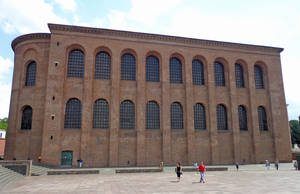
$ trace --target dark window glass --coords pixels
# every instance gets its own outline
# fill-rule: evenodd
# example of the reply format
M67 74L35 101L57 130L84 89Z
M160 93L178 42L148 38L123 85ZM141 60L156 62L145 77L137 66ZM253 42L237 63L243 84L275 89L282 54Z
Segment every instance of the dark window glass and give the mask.
M103 51L101 51L96 55L95 66L95 79L110 79L111 63L111 58L109 54Z
M81 50L77 49L70 51L68 59L68 66L67 77L71 77L82 78L84 77L84 54Z
M227 122L227 116L226 107L224 105L220 104L218 105L217 106L217 126L218 130L226 130L228 129Z
M146 129L160 129L160 111L159 106L156 102L152 101L151 101L147 103L146 108Z
M245 86L244 81L243 68L240 64L236 63L235 65L235 69L236 83L236 87L239 88L244 88Z
M246 108L243 106L241 105L239 106L238 107L239 123L240 130L248 130L247 125L247 115Z
M169 69L170 71L170 83L183 83L182 78L182 65L180 60L176 58L174 58L174 57L170 59Z
M29 106L27 106L23 109L22 116L21 129L24 130L30 130L32 126L32 108Z
M93 109L93 128L101 128L105 129L109 128L109 105L106 100L100 99L99 99L95 101Z
M259 129L263 131L267 131L268 129L267 117L266 112L264 107L260 106L258 108L258 113L259 125Z
M72 98L67 102L65 112L65 118L64 127L67 128L81 128L81 113L82 111L81 104L80 100L76 99L77 98Z
M135 129L135 105L130 101L128 100L126 100L122 102L120 106L120 128L123 129Z
M256 65L254 67L254 71L255 81L256 89L264 89L264 83L263 72L260 66Z
M194 128L197 130L202 130L206 129L206 121L205 112L205 108L202 104L198 103L196 105L195 103L194 110Z
M203 63L199 60L193 60L192 65L193 80L193 84L196 85L204 85L204 70Z
M26 73L26 77L25 86L33 86L35 85L36 77L36 62L32 61L34 62L32 62L29 64L28 64Z
M177 102L175 102L171 104L171 129L184 129L183 122L183 110L181 104Z
M146 81L151 82L159 82L160 80L159 75L160 77L159 70L159 61L157 57L153 56L148 56L146 60Z
M136 80L136 66L135 57L133 55L126 53L128 54L124 54L121 59L121 80Z
M215 68L214 67L215 79L215 86L225 86L225 81L224 68L223 64L219 62L215 62L214 64Z

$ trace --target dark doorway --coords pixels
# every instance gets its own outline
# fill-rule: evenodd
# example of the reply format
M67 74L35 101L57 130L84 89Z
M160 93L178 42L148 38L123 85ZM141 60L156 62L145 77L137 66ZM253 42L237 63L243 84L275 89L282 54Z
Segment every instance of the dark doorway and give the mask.
M72 151L62 151L62 156L61 165L64 167L72 167L72 163L73 157Z

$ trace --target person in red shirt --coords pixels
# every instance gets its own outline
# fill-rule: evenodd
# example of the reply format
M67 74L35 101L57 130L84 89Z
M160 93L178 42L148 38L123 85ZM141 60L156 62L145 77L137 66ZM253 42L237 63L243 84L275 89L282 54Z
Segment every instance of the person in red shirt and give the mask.
M201 161L201 163L198 168L198 169L200 173L200 184L201 182L205 183L204 178L205 168L205 164L204 166L203 161Z

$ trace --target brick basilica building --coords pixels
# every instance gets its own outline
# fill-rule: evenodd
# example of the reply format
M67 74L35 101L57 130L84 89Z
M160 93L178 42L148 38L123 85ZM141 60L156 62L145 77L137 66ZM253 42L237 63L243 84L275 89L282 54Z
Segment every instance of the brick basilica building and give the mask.
M13 79L5 155L5 159L25 159L30 158L36 161L40 155L43 163L58 166L75 166L79 159L83 159L83 165L89 167L116 166L153 166L162 161L169 166L179 161L186 165L202 160L207 164L231 164L236 161L243 163L260 163L266 160L291 161L291 142L283 84L280 58L281 48L252 45L152 34L55 24L48 24L51 33L37 33L24 35L16 38L11 44L15 54Z

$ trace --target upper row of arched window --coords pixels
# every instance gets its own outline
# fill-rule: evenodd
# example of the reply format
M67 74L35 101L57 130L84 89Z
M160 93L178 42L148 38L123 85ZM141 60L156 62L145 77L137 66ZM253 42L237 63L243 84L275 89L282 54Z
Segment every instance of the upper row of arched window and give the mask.
M80 49L75 49L69 52L68 58L67 77L84 78L84 54ZM95 58L95 68L94 75L95 79L110 79L111 69L111 57L106 51L100 51ZM125 53L121 58L121 80L136 80L136 59L131 53ZM158 58L155 56L151 55L146 58L146 81L151 82L160 82L160 64ZM182 63L180 59L175 57L171 57L169 63L170 83L183 83L182 68ZM192 62L192 76L194 85L205 85L204 70L204 66L201 60L195 58ZM219 61L215 61L214 66L214 70L215 86L226 86L224 65ZM36 67L36 62L32 61L27 68L25 86L31 86L35 85ZM244 71L242 65L236 62L235 67L236 88L245 88ZM264 89L264 75L262 69L259 65L254 65L254 76L255 84L257 89Z

